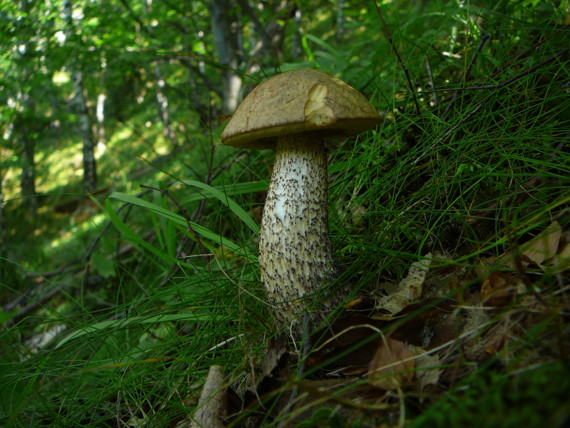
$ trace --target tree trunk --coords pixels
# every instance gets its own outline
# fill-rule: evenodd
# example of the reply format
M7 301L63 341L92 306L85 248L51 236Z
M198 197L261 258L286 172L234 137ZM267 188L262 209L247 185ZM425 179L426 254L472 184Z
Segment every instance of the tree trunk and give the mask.
M163 126L163 133L171 142L175 149L178 145L178 141L176 137L170 116L168 99L164 92L165 83L158 63L156 61L153 63L154 73L157 84L157 88L156 97L159 109L160 116Z
M23 203L35 222L37 215L37 201L35 185L35 143L33 138L30 138L29 134L26 129L27 124L24 124L21 134L22 141L21 154L22 170L20 182L21 186L21 193L23 197Z
M88 193L95 191L97 184L97 174L95 152L95 141L92 133L91 122L88 112L88 108L84 94L83 74L78 65L74 64L71 69L74 91L70 104L71 110L77 115L79 130L83 143L83 158L84 178L83 176L84 191ZM67 23L66 34L67 38L72 38L75 30L72 17L72 9L71 0L64 0L63 7L63 13Z
M73 74L74 89L75 89L72 102L78 118L79 132L82 138L83 144L83 164L84 172L83 176L84 192L91 193L95 191L97 186L97 176L95 152L95 142L92 134L91 121L89 116L85 98L83 94L83 73L76 70Z
M172 125L171 116L169 110L169 106L168 99L164 91L166 83L162 75L159 63L156 61L152 62L153 71L156 81L156 98L159 110L160 119L163 125L163 132L166 138L167 138L171 141L173 148L178 147L178 141ZM148 0L144 0L143 2L145 10L146 24L146 30L149 35L154 36L154 28L149 24L151 19L150 14L150 8L151 2Z
M291 51L292 59L296 60L301 57L302 53L302 34L301 36L302 21L301 23L302 13L300 7L295 11L293 19L295 31L294 33Z
M239 49L240 33L240 26L236 16L234 4L234 0L211 0L210 5L211 24L216 48L220 64L224 66L222 73L222 85L223 89L222 112L226 114L233 112L237 106L239 99L242 82L241 76L236 71L239 65L239 58L237 53Z
M107 65L105 56L103 55L101 59L101 71L100 84L101 92L97 95L96 112L96 118L97 128L96 132L97 136L97 141L96 145L98 149L105 149L106 144L105 125L105 104L107 97L105 90L105 82L107 71Z
M4 208L3 185L3 178L4 172L0 169L0 266L3 264L3 258L5 258L7 254L6 247L5 231L4 218ZM0 272L2 270L0 267ZM1 148L0 151L1 154ZM0 276L1 279L1 273Z
M301 15L298 6L287 0L279 0L260 3L259 7L266 9L265 15L273 17L265 26L258 17L257 12L249 3L249 0L237 0L241 8L251 21L255 30L255 36L259 37L259 43L252 43L253 47L249 53L255 63L254 68L269 62L273 68L278 68L282 62L283 58L282 48L287 25L290 19L295 19L296 28L299 28Z
M344 14L345 2L344 0L338 0L337 5L336 28L336 37L337 41L341 41L345 33L345 18Z

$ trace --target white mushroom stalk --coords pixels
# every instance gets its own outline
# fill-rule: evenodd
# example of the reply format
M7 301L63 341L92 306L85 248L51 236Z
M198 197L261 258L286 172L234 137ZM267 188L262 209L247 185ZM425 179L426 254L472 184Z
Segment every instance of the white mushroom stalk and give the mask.
M276 160L262 220L259 260L262 280L277 321L288 324L307 308L305 297L318 293L336 277L328 225L327 186L327 163L323 138L354 135L374 127L380 120L377 112L364 96L344 82L328 74L316 70L300 69L277 75L257 86L240 104L222 134L222 143L239 148L276 149ZM330 310L339 299L319 301L320 309Z
M270 186L265 205L260 236L259 262L261 271L261 278L270 301L281 306L275 313L278 320L286 322L294 318L303 302L299 300L309 294L315 293L332 281L336 275L333 259L328 221L327 184L327 160L324 145L320 138L309 134L298 134L279 138L276 145L276 158Z

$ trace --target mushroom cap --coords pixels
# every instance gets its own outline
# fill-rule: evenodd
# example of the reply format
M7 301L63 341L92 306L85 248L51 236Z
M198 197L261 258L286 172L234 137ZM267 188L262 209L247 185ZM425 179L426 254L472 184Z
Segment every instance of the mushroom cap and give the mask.
M301 133L319 133L322 137L354 135L372 128L380 122L380 118L376 110L362 94L343 81L329 74L311 69L300 69L277 75L261 83L249 93L237 108L222 134L221 139L224 144L239 148L255 148L259 149L272 148L280 136Z

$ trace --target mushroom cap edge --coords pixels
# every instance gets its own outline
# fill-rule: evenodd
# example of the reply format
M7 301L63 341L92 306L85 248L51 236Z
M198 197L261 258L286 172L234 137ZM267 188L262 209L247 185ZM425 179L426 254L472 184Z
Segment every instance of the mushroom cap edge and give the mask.
M223 132L221 138L223 144L239 148L250 148L261 149L272 148L280 136L302 133L312 133L324 138L336 136L351 136L375 127L382 120L375 109L361 93L336 77L320 71L311 69L299 69L277 75L261 83L240 103Z

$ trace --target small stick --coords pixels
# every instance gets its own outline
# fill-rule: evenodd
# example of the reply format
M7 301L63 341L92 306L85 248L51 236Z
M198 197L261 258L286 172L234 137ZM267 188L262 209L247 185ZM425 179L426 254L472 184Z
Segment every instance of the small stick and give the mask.
M210 368L199 399L197 410L192 418L192 422L189 426L190 428L221 428L226 427L222 419L226 412L227 388L223 387L224 381L222 371L222 367L218 365L213 365ZM181 426L188 426L185 424Z
M435 88L435 84L433 79L433 75L429 59L429 57L426 57L426 61L425 64L429 79L430 83L430 85L433 98L433 107L437 107L438 103L438 100L437 93L438 92L432 90Z

